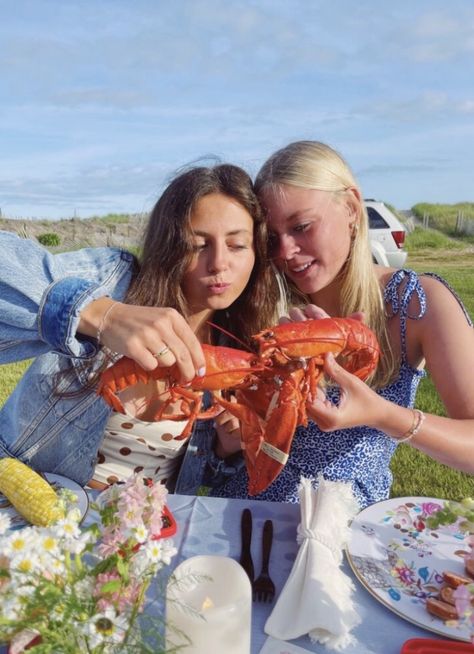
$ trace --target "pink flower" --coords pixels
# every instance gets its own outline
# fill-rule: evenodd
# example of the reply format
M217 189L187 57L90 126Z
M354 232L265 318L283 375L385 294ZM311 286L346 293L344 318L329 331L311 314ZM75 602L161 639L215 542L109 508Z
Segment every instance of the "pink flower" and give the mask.
M99 611L103 611L107 608L114 607L118 613L123 613L137 602L141 591L141 581L132 580L126 585L122 584L119 590L112 592L103 592L102 588L107 582L120 580L120 577L116 571L106 573L103 573L97 576L96 585L93 594L97 601L97 607Z
M433 502L425 502L427 503L422 503L421 506L423 513L427 516L433 515L435 513L442 509L441 505Z
M102 541L98 548L100 554L106 557L113 554L119 550L125 541L125 536L119 525L112 525L104 528Z
M406 567L394 567L394 571L402 583L406 585L410 585L414 583L415 579L414 572L410 568Z

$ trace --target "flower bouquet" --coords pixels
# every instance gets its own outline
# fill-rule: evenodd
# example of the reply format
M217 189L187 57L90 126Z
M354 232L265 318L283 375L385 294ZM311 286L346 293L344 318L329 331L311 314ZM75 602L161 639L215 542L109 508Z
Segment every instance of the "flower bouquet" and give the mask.
M453 593L457 613L460 621L464 622L470 630L472 643L474 644L474 498L467 498L459 502L446 501L442 509L441 509L428 518L427 523L430 528L435 529L442 525L450 525L458 522L459 530L469 535L467 541L471 551L465 556L465 567L469 575L473 577L472 583L459 585Z
M147 618L154 623L145 625L144 605L146 590L158 571L169 562L176 551L170 538L164 537L173 531L172 517L165 505L167 492L164 486L134 475L125 483L112 486L102 493L93 507L98 511L100 522L80 531L80 513L73 503L75 495L67 490L61 490L61 499L65 504L65 517L49 527L27 527L19 531L9 531L8 517L0 515L0 642L9 642L11 654L27 649L34 654L122 654L164 652L164 617Z

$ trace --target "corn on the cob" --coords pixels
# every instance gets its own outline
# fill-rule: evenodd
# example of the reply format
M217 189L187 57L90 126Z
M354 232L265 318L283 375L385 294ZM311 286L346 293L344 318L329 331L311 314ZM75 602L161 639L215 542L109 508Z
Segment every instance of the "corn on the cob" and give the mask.
M47 481L30 468L18 460L11 458L2 458L0 462L0 492L4 494L19 513L31 523L38 526L47 526L65 516L57 494Z

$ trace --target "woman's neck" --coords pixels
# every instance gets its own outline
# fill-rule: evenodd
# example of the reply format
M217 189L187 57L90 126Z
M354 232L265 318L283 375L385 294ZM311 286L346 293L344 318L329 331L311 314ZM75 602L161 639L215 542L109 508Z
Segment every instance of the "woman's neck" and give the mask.
M188 317L188 323L194 332L200 343L210 344L211 340L211 328L208 321L212 321L214 313L213 311L205 310Z
M331 284L331 285L315 293L309 295L310 301L317 306L324 310L329 316L336 317L341 316L341 304L340 289Z

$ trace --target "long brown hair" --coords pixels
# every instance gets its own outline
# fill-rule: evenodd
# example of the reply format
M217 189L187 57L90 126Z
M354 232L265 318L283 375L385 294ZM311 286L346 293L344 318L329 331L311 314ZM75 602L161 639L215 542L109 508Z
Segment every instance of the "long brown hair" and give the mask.
M152 210L144 236L138 271L133 280L125 299L125 303L146 306L173 307L185 317L189 314L188 305L181 286L183 276L190 264L193 253L193 237L191 225L191 217L194 206L199 199L211 193L219 193L235 200L249 213L253 220L253 236L255 255L255 263L248 283L242 294L226 310L216 311L212 320L251 346L251 335L274 324L277 318L275 314L279 295L276 280L267 256L267 228L260 205L253 188L252 180L244 170L237 166L229 164L220 164L210 167L193 167L175 177L164 191Z

